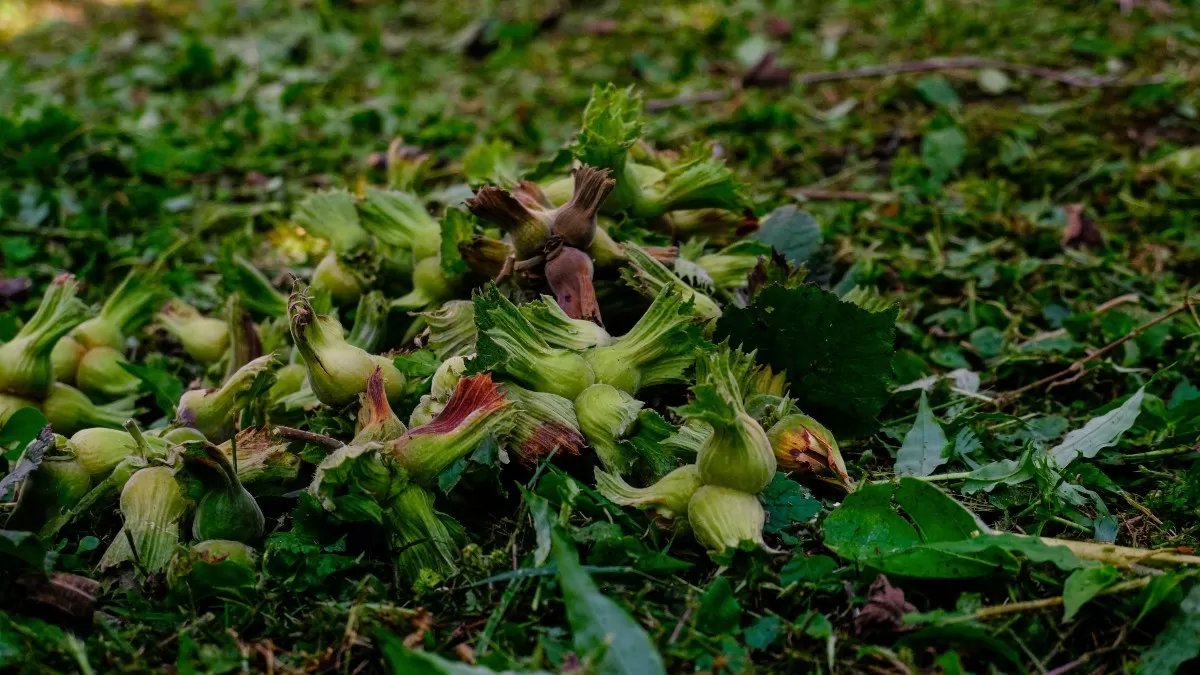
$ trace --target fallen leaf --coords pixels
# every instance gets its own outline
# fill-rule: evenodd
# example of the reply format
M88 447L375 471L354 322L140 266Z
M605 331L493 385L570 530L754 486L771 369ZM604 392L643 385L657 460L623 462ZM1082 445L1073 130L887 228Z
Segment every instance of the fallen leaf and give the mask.
M1100 248L1104 246L1104 240L1102 234L1094 221L1083 213L1084 206L1080 204L1069 204L1064 207L1066 222L1061 241L1061 245L1065 248Z
M892 632L899 632L913 629L903 623L903 615L916 611L916 607L906 600L903 591L892 586L886 576L881 573L868 589L866 602L853 619L855 634L860 636L871 633Z

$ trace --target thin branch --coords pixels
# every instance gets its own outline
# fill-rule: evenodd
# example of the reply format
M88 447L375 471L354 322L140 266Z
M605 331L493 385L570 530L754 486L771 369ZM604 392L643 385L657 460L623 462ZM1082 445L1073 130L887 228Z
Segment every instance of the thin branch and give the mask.
M967 70L988 68L1026 74L1072 86L1089 88L1106 87L1133 87L1167 82L1166 75L1157 75L1133 80L1123 81L1120 75L1110 75L1104 76L1076 74L1044 67L979 57L937 57L928 59L837 71L802 73L795 76L794 81L801 84L806 84L862 78L881 77L897 74L930 72L956 69Z
M1190 310L1191 304L1198 297L1192 297L1165 313L1139 326L1120 338L1108 344L1060 371L997 397L991 401L997 408L1004 407L1023 394L1061 379L1070 375L1081 374L1086 364L1099 358L1127 342L1138 337L1151 328L1177 315Z
M894 193L884 192L874 192L843 190L835 190L816 188L799 188L789 191L790 195L812 200L847 201L868 201L882 203L895 201L897 197Z
M272 430L272 434L279 437L291 440L298 440L332 450L335 450L345 445L343 442L325 435L285 426L275 426Z
M792 77L792 84L803 85L855 79L885 77L891 75L956 70L994 69L1025 74L1071 86L1084 88L1135 87L1168 82L1168 76L1161 74L1128 80L1119 75L1092 75L1072 73L1045 67L980 57L936 57L928 59L887 64L843 70L799 73ZM677 107L728 100L747 85L740 81L735 86L725 89L707 90L671 98L648 100L645 107L648 112L655 112Z
M983 621L1012 614L1038 610L1061 605L1064 599L1062 595L1048 598L984 607L970 614L952 617L938 623L938 625L944 625L974 621ZM1147 576L1116 584L1098 592L1096 596L1105 596L1143 588L1155 577Z

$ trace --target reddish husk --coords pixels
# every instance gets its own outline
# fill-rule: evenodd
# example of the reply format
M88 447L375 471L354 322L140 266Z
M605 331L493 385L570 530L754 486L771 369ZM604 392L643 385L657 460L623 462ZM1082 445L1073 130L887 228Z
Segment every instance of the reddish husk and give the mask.
M594 270L591 258L585 253L575 248L564 246L549 257L545 267L546 281L555 295L557 302L566 314L573 319L589 320L603 325L592 279Z

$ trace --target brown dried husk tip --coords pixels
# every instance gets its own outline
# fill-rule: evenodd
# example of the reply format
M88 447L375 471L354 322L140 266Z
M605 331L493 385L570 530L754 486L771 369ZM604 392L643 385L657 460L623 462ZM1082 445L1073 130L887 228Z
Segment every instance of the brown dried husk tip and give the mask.
M518 461L527 468L533 468L552 453L579 456L582 449L586 447L587 442L579 431L559 422L548 421L537 424L528 430L524 437L518 439L519 445L516 451Z
M376 367L367 381L366 392L360 396L361 406L356 423L356 434L350 444L357 445L368 442L384 442L393 440L405 433L406 428L396 415L389 404L381 367Z
M493 279L500 275L509 256L514 253L513 247L506 242L476 234L470 241L462 242L458 245L459 252L464 262L474 273Z
M529 208L505 189L493 186L486 186L478 190L475 197L467 199L465 203L470 211L477 216L496 224L511 237L519 259L525 259L537 255L550 234L549 225L539 214Z
M595 235L597 213L602 203L613 189L617 181L610 179L608 170L595 168L585 165L577 169L574 175L574 189L571 199L557 211L551 228L554 235L561 237L569 246L585 250L591 243Z
M811 417L799 413L782 417L767 433L780 469L809 475L850 492L855 491L855 484L849 476L837 443L831 432Z
M513 188L512 193L517 200L529 208L539 208L548 210L554 208L552 203L541 188L536 183L526 180L522 180Z
M598 324L603 325L592 279L594 270L591 258L585 252L565 245L549 255L545 267L546 280L556 298L558 304L568 316L574 319L590 320Z

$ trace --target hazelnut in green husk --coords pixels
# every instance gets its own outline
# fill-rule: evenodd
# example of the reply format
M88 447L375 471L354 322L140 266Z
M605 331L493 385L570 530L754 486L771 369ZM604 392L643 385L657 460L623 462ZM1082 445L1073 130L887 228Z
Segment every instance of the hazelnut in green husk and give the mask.
M119 351L108 347L96 347L87 351L79 362L76 372L75 383L79 389L89 394L111 399L124 397L136 394L141 384L141 380L124 368L121 364L128 363Z
M192 390L184 393L177 407L176 425L196 428L211 442L219 443L228 440L235 433L238 416L252 401L255 393L267 390L273 381L273 370L276 364L272 353L253 360L238 370L219 388Z
M715 485L705 485L696 490L688 504L687 514L689 523L697 540L712 552L721 552L729 548L738 548L744 541L761 547L765 545L761 536L765 522L765 512L756 495Z
M197 504L192 523L192 534L197 540L226 539L249 544L261 539L265 528L265 518L255 499L243 486L231 459L218 447L210 443L191 443L186 445L181 456L189 473L203 483L204 491Z
M65 437L52 435L44 429L39 438L31 442L15 466L20 467L22 463L35 461L35 454L41 454L40 464L18 484L15 506L5 528L12 530L36 531L84 498L91 488L91 478L87 470L78 460L70 443Z
M55 278L48 287L36 312L10 342L0 345L0 392L39 400L47 395L54 380L53 350L59 341L87 317L87 308L76 296L77 284L71 274L62 274Z
M391 359L373 355L347 342L341 324L331 316L316 314L303 287L298 289L289 297L289 316L293 338L307 368L309 384L319 400L327 405L338 406L349 404L366 391L367 381L377 367L381 370L388 399L395 400L404 394L407 379L396 368Z
M121 530L117 533L99 562L102 570L125 563L135 563L139 570L152 574L163 570L174 556L179 542L180 525L189 505L172 468L165 466L152 466L136 471L126 482L120 496L120 509L124 524Z
M95 404L81 391L67 384L55 383L41 405L42 411L57 433L69 436L85 428L96 427L120 429L125 421L136 415L135 397L129 397L105 404Z
M693 463L675 469L653 484L644 488L636 488L631 486L620 477L597 469L595 473L598 491L606 498L619 505L652 510L658 515L667 519L686 517L690 500L701 485L698 469Z
M227 322L217 318L203 316L199 311L180 300L173 300L166 304L156 318L168 332L178 339L189 356L203 364L216 363L226 354L230 340L229 329Z

